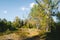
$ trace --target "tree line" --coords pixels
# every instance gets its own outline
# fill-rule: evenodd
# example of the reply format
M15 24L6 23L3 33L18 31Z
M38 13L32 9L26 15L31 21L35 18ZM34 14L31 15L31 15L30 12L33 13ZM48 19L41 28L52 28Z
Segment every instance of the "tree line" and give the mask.
M3 19L0 18L0 32L4 32L8 30L10 31L14 31L19 29L20 28L33 28L32 24L29 23L28 20L22 20L17 16L16 16L13 22L9 21L8 22L5 18Z

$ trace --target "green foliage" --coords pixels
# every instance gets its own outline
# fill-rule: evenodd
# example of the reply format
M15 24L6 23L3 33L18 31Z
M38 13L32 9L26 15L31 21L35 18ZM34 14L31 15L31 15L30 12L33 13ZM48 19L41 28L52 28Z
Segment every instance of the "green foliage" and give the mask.
M46 10L42 10L42 8L38 5L33 5L35 6L31 9L30 16L31 16L30 20L32 23L30 24L34 25L33 24L37 26L35 27L39 29L40 28L42 30L46 30L46 28L50 28L49 27L50 19L48 15L45 11ZM49 29L47 29L47 30L48 30Z
M7 20L5 19L1 20L0 21L0 32L4 32L8 29L7 24Z
M56 15L58 22L60 22L60 13L59 11Z
M54 23L54 20L52 18L52 14L55 14L56 12L57 11L53 12L53 10L57 9L55 10L58 10L58 6L57 6L59 2L59 0L34 0L38 3L39 7L39 9L40 7L42 11L45 11L43 12L47 14L44 15L48 15L49 21L46 21L49 23L47 23L51 30L52 31L53 30L57 30L55 29L56 27ZM47 20L48 20L48 19L47 18ZM43 23L43 22L42 21L42 23ZM46 22L45 21L45 23L46 23Z
M0 19L0 33L3 34L7 34L11 32L11 31L15 31L17 29L12 26L12 22L10 21L5 20L7 19Z
M17 17L16 17L12 24L13 26L17 28L20 27L20 19Z
M57 23L53 21L55 20L52 20L52 16L55 16L55 14L59 22L60 22L60 13L56 13L57 9L58 11L58 4L60 0L35 0L41 8L43 10L47 10L44 12L46 12L50 19L51 20L47 22L49 22L49 25L48 25L50 28L51 32L47 33L47 35L46 40L55 40L59 40L59 36L58 36L60 32L59 29L60 29L59 25L60 27L60 23ZM55 10L56 10L56 11L52 11ZM48 20L48 19L47 18L47 20ZM58 39L56 39L56 38L57 38Z
M24 24L23 20L20 20L20 19L17 15L14 21L13 20L12 26L16 28L21 28Z

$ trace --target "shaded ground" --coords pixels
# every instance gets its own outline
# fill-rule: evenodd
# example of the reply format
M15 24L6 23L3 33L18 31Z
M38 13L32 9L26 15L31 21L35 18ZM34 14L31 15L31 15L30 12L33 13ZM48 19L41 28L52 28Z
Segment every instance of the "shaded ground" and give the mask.
M32 37L24 39L25 40L40 40L40 36L36 36Z

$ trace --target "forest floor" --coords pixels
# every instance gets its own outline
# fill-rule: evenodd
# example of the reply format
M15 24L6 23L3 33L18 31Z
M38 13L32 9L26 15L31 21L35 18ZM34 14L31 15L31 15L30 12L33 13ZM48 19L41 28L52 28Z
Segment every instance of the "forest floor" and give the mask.
M40 30L36 29L30 29L22 28L17 31L13 33L6 35L0 36L0 40L23 40L24 39L33 37L39 35Z

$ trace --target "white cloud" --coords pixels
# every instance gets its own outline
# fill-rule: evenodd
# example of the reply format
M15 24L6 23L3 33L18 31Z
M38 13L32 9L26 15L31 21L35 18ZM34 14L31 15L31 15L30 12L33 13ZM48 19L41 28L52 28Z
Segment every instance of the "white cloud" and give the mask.
M20 8L22 11L29 10L29 8L23 7Z
M24 7L20 8L24 11L26 8Z
M4 10L5 15L7 12L7 10Z
M29 6L28 7L28 8L24 6L19 8L19 9L23 11L28 10L34 6L35 5L34 1L32 4L31 2Z
M31 3L30 5L31 9L35 4L36 3Z

